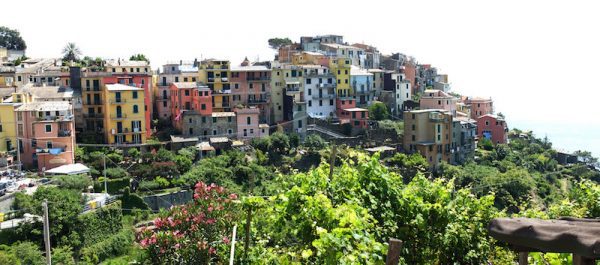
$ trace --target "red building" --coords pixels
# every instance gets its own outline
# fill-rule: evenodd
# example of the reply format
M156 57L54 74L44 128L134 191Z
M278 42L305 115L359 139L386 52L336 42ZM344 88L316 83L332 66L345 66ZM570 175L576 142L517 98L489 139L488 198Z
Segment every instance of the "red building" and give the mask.
M487 115L480 116L477 120L477 131L479 139L486 138L490 140L495 144L502 144L507 143L508 128L504 118L491 114L485 114Z
M169 87L171 106L171 112L174 117L172 121L174 127L180 130L182 129L181 122L186 112L197 114L204 116L209 116L213 113L212 106L212 97L210 89L206 86L199 85L195 82L174 82Z
M342 109L340 119L341 123L349 123L354 127L361 128L365 129L368 128L368 111L367 109L359 108L350 108L346 109Z
M336 114L338 118L342 119L342 117L345 117L344 110L346 109L355 108L356 106L356 101L355 99L346 97L347 98L337 98L336 103Z

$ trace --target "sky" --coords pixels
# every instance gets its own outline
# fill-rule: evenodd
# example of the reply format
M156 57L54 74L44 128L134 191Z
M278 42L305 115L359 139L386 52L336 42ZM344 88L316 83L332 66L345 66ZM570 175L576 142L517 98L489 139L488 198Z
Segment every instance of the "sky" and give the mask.
M31 57L58 57L67 42L75 42L86 56L111 58L126 58L136 53L146 54L155 68L168 61L189 60L205 58L223 58L239 64L246 55L250 60L272 60L275 52L268 47L267 40L272 37L288 37L297 42L301 36L340 34L350 43L364 43L376 46L384 54L399 52L415 57L420 63L429 63L448 75L454 91L467 95L493 97L497 111L505 114L510 127L533 130L539 136L548 136L558 147L571 151L583 149L592 151L595 156L600 155L600 88L597 82L600 58L599 3L575 0L567 1L465 1L461 0L385 1L316 1L312 0L296 1L178 1L68 1L64 0L46 1L19 0L3 2L0 24L20 31L28 46L27 54Z

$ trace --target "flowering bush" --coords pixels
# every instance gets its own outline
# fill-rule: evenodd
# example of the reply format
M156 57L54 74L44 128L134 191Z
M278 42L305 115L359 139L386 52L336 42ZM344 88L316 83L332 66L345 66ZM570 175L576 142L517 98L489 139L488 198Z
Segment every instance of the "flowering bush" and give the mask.
M172 208L154 220L154 225L141 230L137 236L140 246L146 250L152 262L156 264L199 264L220 263L226 259L228 246L234 223L237 219L237 194L228 194L224 188L215 184L207 185L200 181L195 187L194 200L189 204Z

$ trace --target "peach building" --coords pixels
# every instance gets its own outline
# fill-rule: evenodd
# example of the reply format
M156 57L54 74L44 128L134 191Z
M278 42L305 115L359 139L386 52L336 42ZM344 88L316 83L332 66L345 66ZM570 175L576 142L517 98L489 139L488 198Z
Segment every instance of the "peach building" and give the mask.
M425 90L420 99L420 109L440 109L448 111L454 116L456 116L456 103L458 99L441 90L435 90L429 89Z
M493 102L491 98L478 98L480 97L471 98L467 97L464 101L465 104L470 106L471 113L471 117L472 119L476 119L481 116L494 113L493 104Z
M432 168L436 168L443 161L450 163L452 154L453 118L450 112L443 110L428 109L428 110L405 111L403 115L404 119L404 130L403 147L405 151L412 152L417 152L425 157Z
M251 107L247 108L235 108L235 112L237 117L237 139L248 139L255 138L259 137L262 133L260 130L259 117L260 110L255 107Z
M17 134L21 161L26 168L35 168L40 172L64 165L72 164L74 160L75 137L73 119L73 112L72 105L66 101L44 101L36 102L24 103L15 109L17 128Z
M194 82L175 82L170 85L170 100L171 112L173 115L173 121L172 119L173 126L179 130L182 130L181 122L186 114L186 112L190 112L187 114L198 114L204 116L209 116L213 113L211 91L207 86L199 85Z

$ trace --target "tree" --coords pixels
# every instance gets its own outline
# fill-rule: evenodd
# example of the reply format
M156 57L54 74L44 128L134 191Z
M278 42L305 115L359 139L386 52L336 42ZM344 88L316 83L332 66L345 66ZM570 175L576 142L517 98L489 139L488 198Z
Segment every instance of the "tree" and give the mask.
M380 102L374 102L373 104L369 106L369 117L374 120L383 120L388 119L389 115L389 113L387 107L384 103Z
M78 61L80 54L81 56L81 51L78 46L74 43L70 42L63 48L62 54L63 52L63 60L66 61Z
M25 42L21 36L18 30L14 30L7 27L1 26L0 27L0 47L3 47L10 50L25 50L27 47Z
M419 173L426 172L429 167L428 163L424 157L417 153L409 155L402 153L396 153L394 156L387 159L387 162L391 169L395 171L401 175L405 183L409 182Z
M232 230L238 216L237 195L228 193L224 188L214 184L208 185L201 182L195 186L193 201L183 206L174 207L154 220L154 227L142 230L138 235L138 241L141 247L146 250L151 261L155 264L220 264L227 260L228 248Z
M291 146L289 137L285 134L280 132L276 132L270 136L271 143L269 152L272 153L276 153L282 155L287 153Z
M134 61L147 61L145 62L150 63L149 59L147 59L147 57L143 54L136 54L132 55L129 59L129 60Z
M327 144L323 138L317 134L312 134L308 136L307 136L305 141L303 145L311 151L317 151L323 149L327 146Z
M38 246L31 242L23 242L13 246L13 250L17 259L23 264L34 265L45 265L44 257Z
M278 49L282 46L292 44L292 42L289 38L285 37L287 38L272 38L268 39L268 43L270 47L274 49Z
M597 162L598 164L598 158L592 156L592 153L588 151L587 151L578 150L574 152L573 155L577 156L581 161L587 165L594 166Z
M52 249L52 262L53 264L62 265L76 265L75 261L73 257L73 251L71 247L69 246L63 246Z

